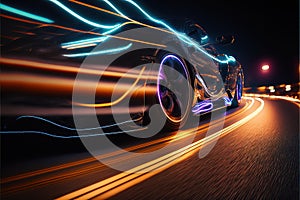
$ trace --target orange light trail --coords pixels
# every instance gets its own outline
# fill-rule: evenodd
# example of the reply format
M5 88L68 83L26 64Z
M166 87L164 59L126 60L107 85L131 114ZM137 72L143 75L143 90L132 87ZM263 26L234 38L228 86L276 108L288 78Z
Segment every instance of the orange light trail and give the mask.
M145 69L145 67L144 66L141 70L140 74L139 75L135 81L129 89L120 97L114 101L112 102L103 103L99 104L88 104L73 102L76 106L77 105L85 107L96 107L94 108L106 107L113 106L121 102L126 96L132 92L140 79Z
M39 93L48 94L52 93L56 95L59 94L72 94L75 80L67 78L62 78L46 76L26 74L16 73L3 73L3 71L0 75L0 79L1 89L5 89L16 90L22 92L35 92ZM126 84L118 85L118 87L111 83L107 82L103 82L99 83L90 81L81 81L78 85L78 91L80 91L84 94L96 85L96 96L109 96L113 93L116 94L125 94L128 90L133 88L132 85Z
M43 23L38 22L24 19L10 16L2 14L0 14L0 18L1 17L17 21L20 21L26 23L34 24L39 25L43 25Z
M145 44L148 45L161 47L165 48L167 46L161 44L155 43L139 40L128 38L112 35L103 34L90 31L85 31L72 28L62 26L53 24L46 24L35 22L29 20L25 20L20 18L13 17L1 14L0 15L0 16L6 18L23 22L27 23L36 24L40 26L41 27L53 27L57 28L74 32L78 32L80 33L96 35L101 36L109 36L107 37L123 40L128 41Z
M36 69L53 71L69 73L74 73L76 74L81 73L91 75L112 77L123 78L128 78L135 79L138 77L141 79L147 79L156 80L156 76L140 76L137 74L133 74L125 73L110 71L102 71L95 69L80 68L76 67L69 66L44 63L34 61L22 60L7 58L1 58L0 60L0 64L12 65L19 66L23 66L23 67Z
M70 193L56 199L56 200L71 199L75 198L79 200L80 199L90 199L96 197L100 199L107 199L137 184L152 177L153 176L167 169L188 158L198 152L200 148L211 143L220 137L223 137L246 123L259 114L263 110L264 106L263 100L257 98L256 100L260 102L260 106L256 110L246 117L239 121L225 128L224 129L193 143L175 151L143 164L125 172L116 175L91 185Z
M84 169L90 169L99 170L104 165L98 164L98 159L108 158L117 156L121 153L117 151L109 154L101 155L94 157L87 158L76 161L43 169L22 174L15 176L5 178L1 180L2 184L20 180L24 179L33 178L41 175L58 171L77 166L84 165ZM156 145L174 140L174 136L168 136L163 138L148 142L124 149L127 151L135 151ZM22 185L16 188L10 188L9 191L12 192L19 190L26 189L35 185L41 185L42 183L46 184L54 180L64 180L59 176L55 176L44 180L46 179L39 180L33 181L35 182L30 181L30 183ZM249 105L246 101L246 106L238 112L232 113L230 115L226 116L226 120L233 117L241 114L252 107L255 99L249 99L253 102ZM182 139L189 136L193 134L193 130L188 130L176 134L176 135L180 134L180 137L176 137L175 140ZM209 125L205 124L199 127L194 131L205 131ZM65 178L65 176L70 177L73 175L76 176L80 175L79 171L78 173L74 173L62 176ZM92 166L86 166L86 164L91 164L94 163L94 167ZM213 123L219 123L219 119ZM95 166L97 164L98 168Z
M18 31L14 31L14 32L27 35L37 35L34 33L30 32Z
M75 0L69 0L69 1L86 7L94 9L100 11L117 16L128 20L132 22L133 23L144 26L150 28L162 31L162 32L171 33L169 34L174 34L174 33L165 29L160 28L148 25L137 21L130 18L108 10L95 6L85 3Z

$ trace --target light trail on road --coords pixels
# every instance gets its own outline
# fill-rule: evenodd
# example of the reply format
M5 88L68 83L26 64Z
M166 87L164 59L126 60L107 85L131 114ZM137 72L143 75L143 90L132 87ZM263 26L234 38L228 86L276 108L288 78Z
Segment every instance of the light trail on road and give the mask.
M91 157L84 159L51 167L30 172L10 177L5 178L1 180L2 184L29 179L30 181L24 183L20 185L18 184L8 189L7 189L6 193L13 193L22 190L28 190L26 189L48 184L59 181L86 173L93 170L98 170L106 166L98 162L99 159L112 159L111 163L118 162L122 162L122 160L127 160L133 158L123 156L121 152L117 151L108 154ZM209 124L204 124L195 129L189 129L178 133L174 136L170 135L159 139L140 144L124 149L129 152L141 150L145 148L149 148L154 150L156 145L164 144L184 139L194 134L194 131L198 132L198 133L207 131ZM250 103L246 102L244 107L236 112L230 114L226 116L226 121L236 116L241 115L253 107L254 103L254 99L251 98L249 99ZM47 174L55 173L61 170L66 170L74 167L79 167L79 169L70 172L63 175L59 174L54 176L47 176ZM210 125L214 125L218 124L222 120L216 120L212 122L211 121ZM43 179L39 178L42 175L47 177ZM120 157L117 159L113 159L118 156ZM31 180L36 177L38 179ZM92 166L85 166L89 164ZM84 168L80 167L83 166Z
M257 109L246 117L239 121L227 127L222 130L189 145L159 158L136 167L126 172L123 172L112 177L101 181L68 194L61 197L57 198L57 200L68 199L88 199L92 198L101 199L106 199L111 197L157 174L186 159L197 152L202 147L212 142L220 137L223 137L231 132L236 129L245 124L260 113L264 107L264 101L258 98L255 99L261 104Z

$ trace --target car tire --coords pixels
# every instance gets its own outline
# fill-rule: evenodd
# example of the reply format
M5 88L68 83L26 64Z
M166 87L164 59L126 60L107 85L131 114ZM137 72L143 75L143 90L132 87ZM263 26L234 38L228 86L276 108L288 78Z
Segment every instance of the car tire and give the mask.
M243 77L242 72L239 72L237 78L235 89L235 93L231 104L231 108L235 108L239 106L241 104L243 91Z

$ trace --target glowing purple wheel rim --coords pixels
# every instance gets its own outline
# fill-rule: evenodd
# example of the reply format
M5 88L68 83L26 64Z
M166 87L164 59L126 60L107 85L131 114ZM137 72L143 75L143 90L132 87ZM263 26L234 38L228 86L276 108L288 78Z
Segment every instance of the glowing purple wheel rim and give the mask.
M157 94L160 105L166 117L171 121L175 123L180 123L185 117L187 115L190 102L189 83L189 74L185 66L181 60L177 56L173 55L168 55L163 58L160 64L158 75L157 84Z

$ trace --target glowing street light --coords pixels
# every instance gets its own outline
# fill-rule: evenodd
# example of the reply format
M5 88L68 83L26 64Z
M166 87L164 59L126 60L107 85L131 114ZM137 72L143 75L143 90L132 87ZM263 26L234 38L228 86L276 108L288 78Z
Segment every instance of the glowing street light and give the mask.
M285 87L285 91L291 91L291 85L286 85Z
M275 87L273 86L269 86L268 88L272 94L273 93L275 92Z
M267 65L264 65L260 68L264 71L268 71L270 67L270 66L266 64Z

